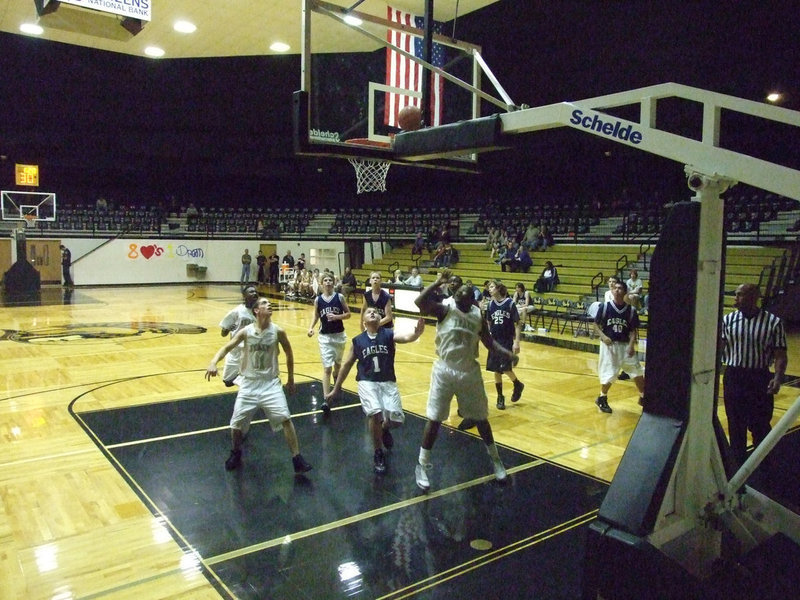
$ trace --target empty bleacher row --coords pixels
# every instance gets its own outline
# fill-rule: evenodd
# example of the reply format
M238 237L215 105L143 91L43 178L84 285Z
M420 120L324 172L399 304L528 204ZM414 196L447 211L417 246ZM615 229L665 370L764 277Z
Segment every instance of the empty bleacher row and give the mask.
M80 232L113 233L126 231L137 232L160 232L163 221L163 213L159 207L142 205L113 208L101 209L94 205L78 204L74 206L59 206L55 221L38 221L37 228L44 231L56 230Z
M309 208L295 209L286 207L271 209L267 209L252 207L209 207L198 211L197 214L186 214L186 232L191 233L200 233L213 234L217 233L250 234L256 234L260 236L273 237L284 235L299 235L304 233L314 215Z
M405 208L381 210L360 207L356 209L342 209L336 214L333 225L329 229L329 234L367 234L371 235L392 234L400 234L412 237L418 232L428 233L433 229L439 229L457 224L460 215L458 209L441 207L423 207L416 209Z

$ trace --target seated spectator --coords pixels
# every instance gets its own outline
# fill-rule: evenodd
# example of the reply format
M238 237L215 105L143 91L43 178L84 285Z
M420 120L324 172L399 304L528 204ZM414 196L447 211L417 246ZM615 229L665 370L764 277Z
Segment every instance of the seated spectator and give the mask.
M437 250L433 258L433 266L439 268L452 266L458 262L458 255L450 243L446 243L441 245Z
M390 282L391 285L404 285L404 280L402 271L400 269L396 269L393 274L392 280Z
M637 269L631 269L629 278L626 283L628 291L625 297L625 302L633 306L634 308L641 309L643 304L643 281L639 278Z
M511 264L511 272L522 272L527 273L533 264L532 258L524 245L520 245L515 254L513 262Z
M533 248L534 250L539 249L545 251L550 246L554 245L552 235L547 227L543 225L540 230L536 241Z
M403 281L404 285L415 287L423 287L423 281L421 276L417 267L412 267L410 276Z
M516 284L514 293L512 297L512 300L516 305L521 318L526 317L536 309L529 291L528 292L522 282Z
M358 283L352 271L351 267L346 267L345 272L341 279L339 288L336 290L346 296L345 297L354 291L358 288Z
M516 248L512 240L508 240L506 243L506 247L502 253L498 255L499 258L497 262L501 267L501 271L505 272L506 270L511 271L513 262L516 254Z
M559 282L559 280L556 268L551 261L546 261L545 266L540 277L537 279L534 290L538 293L542 293L551 292Z
M426 247L424 236L422 232L418 232L413 245L411 252L411 258L413 261L415 256L421 256Z

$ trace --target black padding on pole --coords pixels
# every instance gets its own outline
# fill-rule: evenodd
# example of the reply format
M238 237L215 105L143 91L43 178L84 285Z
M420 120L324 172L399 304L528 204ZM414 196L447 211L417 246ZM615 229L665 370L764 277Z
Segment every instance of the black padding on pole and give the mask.
M699 242L700 202L683 202L673 206L663 227L651 261L648 281L649 299L646 361L647 368L645 380L646 411L683 421L688 418L691 385Z
M507 148L509 143L502 141L501 124L499 114L491 116L413 131L404 131L396 135L393 148L396 157L405 160L427 160L457 156L475 152Z
M681 444L686 423L668 417L643 413L630 441L599 511L598 518L634 535L643 536L652 533Z

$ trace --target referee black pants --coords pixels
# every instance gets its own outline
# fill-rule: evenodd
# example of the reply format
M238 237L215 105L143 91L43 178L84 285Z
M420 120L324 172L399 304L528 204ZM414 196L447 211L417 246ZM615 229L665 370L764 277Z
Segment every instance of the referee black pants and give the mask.
M738 467L744 463L747 457L747 431L751 431L754 446L758 446L770 431L774 405L774 397L766 391L773 374L767 369L756 369L737 367L727 367L723 377L724 394L723 394L728 423L730 446Z

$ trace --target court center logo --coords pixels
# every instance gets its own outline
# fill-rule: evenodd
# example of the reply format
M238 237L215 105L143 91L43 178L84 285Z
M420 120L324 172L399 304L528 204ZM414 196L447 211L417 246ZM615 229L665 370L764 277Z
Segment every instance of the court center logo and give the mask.
M132 321L112 323L88 323L68 324L60 326L50 326L25 330L3 330L0 340L8 340L22 343L41 344L47 344L127 338L148 338L154 336L158 336L178 334L201 334L207 332L206 328L194 325L178 323L166 323L150 321Z

